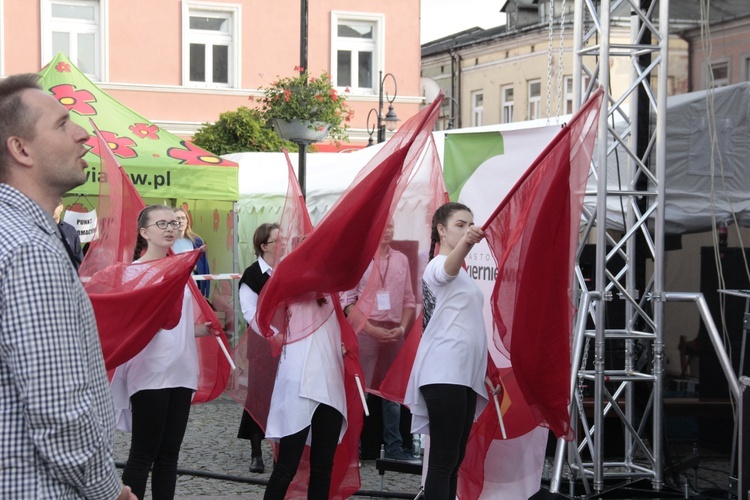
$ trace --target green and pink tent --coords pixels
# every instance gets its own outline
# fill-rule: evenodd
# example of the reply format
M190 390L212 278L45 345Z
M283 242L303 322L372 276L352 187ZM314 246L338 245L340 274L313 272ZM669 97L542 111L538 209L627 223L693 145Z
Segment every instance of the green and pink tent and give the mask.
M100 89L75 67L65 55L59 53L40 73L42 86L69 110L72 120L83 127L92 134L89 144L90 149L85 158L89 165L87 172L87 182L71 193L81 195L99 195L100 162L97 142L93 135L92 119L102 132L110 147L143 198L238 201L238 164L212 154L162 129L117 101Z

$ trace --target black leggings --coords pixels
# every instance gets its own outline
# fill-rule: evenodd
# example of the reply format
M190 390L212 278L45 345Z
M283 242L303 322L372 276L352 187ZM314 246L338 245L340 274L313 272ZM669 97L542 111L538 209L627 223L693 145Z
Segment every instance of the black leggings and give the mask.
M132 434L130 451L122 476L123 483L131 487L133 493L140 499L144 498L149 469L153 466L152 481L152 496L154 500L174 498L178 457L188 420L193 390L181 387L155 390L141 390L130 397L132 412Z
M290 485L297 471L311 427L312 428L310 456L310 474L307 499L312 500L325 500L329 499L329 494L334 457L338 443L343 417L337 410L327 405L319 404L313 415L311 425L294 434L280 438L278 458L265 491L264 500L283 500Z
M420 387L422 395L425 399L428 413L430 432L430 444L428 470L425 482L425 500L452 500L456 498L458 474L459 469L464 457L467 443L475 413L477 395L471 387L449 384L432 384Z

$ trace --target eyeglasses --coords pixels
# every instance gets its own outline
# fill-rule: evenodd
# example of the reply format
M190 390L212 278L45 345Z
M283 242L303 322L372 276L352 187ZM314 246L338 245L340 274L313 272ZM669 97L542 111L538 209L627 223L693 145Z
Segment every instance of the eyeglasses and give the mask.
M161 230L165 230L169 227L176 230L180 228L180 222L176 220L172 221L160 220L148 225L143 227L147 227L155 225Z

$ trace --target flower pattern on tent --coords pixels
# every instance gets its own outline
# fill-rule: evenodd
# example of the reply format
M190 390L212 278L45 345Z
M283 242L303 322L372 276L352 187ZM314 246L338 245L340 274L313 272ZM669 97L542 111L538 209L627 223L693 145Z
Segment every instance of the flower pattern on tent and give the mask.
M127 137L118 137L114 132L102 131L102 135L110 148L115 155L121 158L134 158L138 156L137 152L133 148L136 144L133 140ZM95 136L91 136L86 144L91 147L90 152L101 157L98 141Z
M156 125L145 123L135 123L128 128L132 133L140 138L150 139L154 140L158 140L159 136L157 133L159 129Z
M76 90L75 86L68 84L62 84L49 88L53 95L68 111L74 111L80 115L97 115L96 109L88 103L93 103L97 101L93 94L87 90Z
M64 62L59 62L55 67L55 68L59 73L66 72L70 73L71 71L70 65Z
M234 164L229 162L218 156L211 154L200 148L186 141L181 141L181 145L185 146L185 149L173 147L167 151L167 156L181 161L179 163L195 165L216 165L229 166Z

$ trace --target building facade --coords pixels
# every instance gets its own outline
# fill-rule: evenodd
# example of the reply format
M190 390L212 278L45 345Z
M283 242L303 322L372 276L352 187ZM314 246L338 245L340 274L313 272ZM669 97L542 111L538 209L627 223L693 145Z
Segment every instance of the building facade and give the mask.
M690 29L681 34L689 46L690 57L689 76L689 91L705 90L710 87L719 87L750 80L750 40L747 35L750 30L750 14L718 23L712 23L707 30L703 31L699 28Z
M573 62L574 58L573 2L554 1L554 12L546 2L532 0L506 2L502 9L507 15L508 25L489 29L472 29L422 45L422 77L434 80L445 94L456 99L443 106L440 127L470 127L556 117L573 112L574 94ZM676 34L670 38L669 83L669 94L687 92L687 76L688 44ZM612 94L617 95L624 93L632 78L632 69L624 57L610 60ZM631 36L629 19L624 16L612 29L611 44L630 41ZM584 87L589 83L588 78L580 78L580 84Z
M59 52L63 52L100 87L122 103L169 131L189 138L202 123L215 121L222 112L250 105L247 97L261 95L260 87L267 86L278 76L290 76L300 64L300 1L294 0L39 0L0 0L0 75L38 71ZM420 9L419 0L385 0L377 2L353 2L349 0L320 0L308 3L308 65L311 74L329 71L340 90L349 89L348 103L354 111L350 132L351 145L363 145L367 139L367 116L370 109L378 106L379 72L394 74L399 89L394 106L401 120L416 114L422 101L419 92L419 23ZM385 89L393 95L388 81Z

